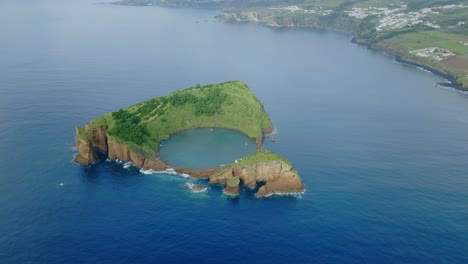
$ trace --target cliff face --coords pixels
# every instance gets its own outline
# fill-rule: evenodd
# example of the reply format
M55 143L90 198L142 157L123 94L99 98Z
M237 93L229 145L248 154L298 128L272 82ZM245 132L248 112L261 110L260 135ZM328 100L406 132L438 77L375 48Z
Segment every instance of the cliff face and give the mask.
M210 183L220 183L224 184L237 175L245 185L253 189L257 183L266 183L261 187L260 187L256 195L262 197L274 194L279 194L298 193L304 191L304 186L300 178L290 165L278 160L279 161L274 161L258 163L257 164L233 169L217 175L212 175L210 178Z
M120 143L107 135L107 126L101 126L92 128L87 125L84 130L89 134L89 139L84 139L77 135L75 138L78 154L75 159L75 162L84 165L90 164L96 161L96 151L107 152L108 159L113 160L130 161L135 164L135 165L144 169L160 170L164 170L168 167L156 157L147 157L140 151L133 150L125 145Z
M272 160L274 161L261 162L251 165L243 166L228 170L222 173L218 173L221 168L203 169L173 168L179 173L185 173L195 178L209 178L210 184L227 184L223 192L228 195L237 195L239 192L239 182L252 189L256 187L258 183L266 183L260 187L256 195L262 197L274 194L283 194L303 192L304 186L300 178L290 165L280 160ZM97 160L96 151L107 152L108 159L113 160L130 161L137 166L147 170L161 171L169 168L159 157L146 155L141 151L132 149L116 140L107 134L107 127L103 126L93 127L85 126L85 130L88 135L88 139L84 139L77 134L75 138L78 154L75 159L75 162L85 165L91 164ZM228 185L234 177L239 177L234 185Z
M101 126L94 128L90 128L88 124L84 127L85 131L90 131L90 140L93 146L98 150L102 152L106 152L108 151L107 138L107 134L106 136L107 130L107 126Z
M96 161L96 157L94 149L94 147L90 141L82 138L77 134L75 137L76 146L78 153L74 160L79 164L88 165Z
M103 152L108 152L107 139L106 133L107 131L107 126L100 126L95 128L91 128L87 124L84 129L88 134L88 139L84 139L77 134L75 137L75 141L78 153L78 154L75 158L75 162L85 165L89 165L97 160L96 150Z

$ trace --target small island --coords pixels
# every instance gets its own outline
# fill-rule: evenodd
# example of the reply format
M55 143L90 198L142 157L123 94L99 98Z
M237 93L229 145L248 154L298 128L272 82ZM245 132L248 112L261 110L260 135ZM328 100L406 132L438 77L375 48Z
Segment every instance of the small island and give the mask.
M300 193L304 191L304 186L299 175L288 160L268 150L262 150L264 136L272 132L273 126L271 120L260 102L243 81L231 81L222 83L203 86L198 85L188 89L176 91L168 95L151 99L114 112L108 113L89 122L83 127L76 127L76 134L75 139L78 153L74 161L85 166L97 162L97 152L105 153L109 160L116 160L130 162L145 170L161 171L168 169L172 169L181 174L189 174L192 178L208 179L211 184L225 184L224 193L228 195L238 195L240 183L253 189L259 186L256 196L261 197L277 194L289 194ZM257 151L233 163L213 168L199 169L170 166L159 155L159 147L161 142L167 139L173 134L190 129L201 127L214 127L231 129L241 132L254 140L257 146Z

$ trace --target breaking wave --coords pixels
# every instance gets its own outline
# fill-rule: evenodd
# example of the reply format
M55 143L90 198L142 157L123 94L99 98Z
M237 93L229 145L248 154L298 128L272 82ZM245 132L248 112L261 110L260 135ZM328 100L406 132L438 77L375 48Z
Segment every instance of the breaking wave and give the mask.
M203 186L200 188L196 188L197 185L196 185L192 183L187 183L185 184L192 192L196 193L200 193L205 192L208 188L207 186Z
M133 163L129 161L129 162L124 163L123 168L124 168L126 169L131 167L134 166L136 165L134 164Z
M265 197L269 197L282 196L290 196L298 199L302 199L302 194L303 194L307 191L305 190L301 192L287 193L277 193L277 192L266 195Z
M142 169L140 169L140 172L147 175L154 174L164 174L177 175L186 178L190 178L190 176L189 174L181 173L176 172L174 169L170 168L167 169L163 171L157 171L150 169L146 170Z

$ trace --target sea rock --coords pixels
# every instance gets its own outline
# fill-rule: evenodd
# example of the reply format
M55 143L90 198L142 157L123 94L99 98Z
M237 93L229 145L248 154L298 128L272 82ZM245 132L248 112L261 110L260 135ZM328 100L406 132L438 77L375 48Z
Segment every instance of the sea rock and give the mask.
M291 171L287 171L282 173L278 179L274 181L267 181L266 184L259 188L258 193L257 191L256 196L261 197L267 196L273 194L289 194L300 193L304 191L304 186L299 176L295 173Z
M248 166L239 167L232 170L229 170L220 174L215 174L210 177L210 183L217 183L228 184L224 190L225 193L238 194L239 190L238 191L239 186L229 186L228 182L235 177L239 177L243 184L251 189L255 188L256 184L260 182L266 183L257 191L256 196L261 197L273 194L286 194L299 193L304 191L304 186L301 179L295 170L294 171L290 165L280 160L274 160L276 161L262 162Z
M90 141L82 138L78 135L77 136L76 134L75 139L76 146L78 153L74 160L76 162L83 165L87 165L92 163L96 161L97 159L94 151L94 147Z
M186 185L192 192L197 193L205 192L208 188L206 185L196 184L190 183L186 183Z
M286 194L299 193L304 191L304 186L301 179L288 163L280 161L271 161L273 162L261 163L257 164L257 171L256 180L265 182L265 185L259 188L258 193L257 191L256 196L260 197L267 196L273 194Z
M223 192L225 195L232 196L238 196L239 194L239 189L240 191L239 185L231 186L227 185L223 190Z

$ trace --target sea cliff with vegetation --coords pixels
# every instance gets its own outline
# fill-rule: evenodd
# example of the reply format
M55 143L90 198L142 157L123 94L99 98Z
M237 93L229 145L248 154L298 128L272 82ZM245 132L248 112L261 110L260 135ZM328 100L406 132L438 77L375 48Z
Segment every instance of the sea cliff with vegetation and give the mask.
M272 131L273 125L261 102L257 99L244 82L240 81L232 81L223 83L203 86L198 85L188 89L176 91L166 96L158 97L100 116L89 122L83 127L76 127L76 134L75 139L78 152L74 162L85 165L92 164L98 160L98 152L105 153L109 160L129 161L145 170L161 171L169 169L173 169L182 174L188 174L193 177L210 179L210 183L226 184L225 193L229 195L236 195L239 191L240 182L251 188L255 188L257 183L261 185L256 196L267 196L273 194L283 194L303 192L304 186L297 171L293 170L289 161L270 151L261 150L264 136ZM196 169L176 167L171 167L160 158L158 148L162 140L168 139L172 134L195 127L220 127L236 130L252 138L257 144L257 151L241 160L235 161L231 164L209 169Z
M397 57L398 60L426 68L449 79L455 88L468 90L468 0L462 0L294 0L290 1L278 0L228 0L224 1L212 0L123 0L115 3L127 5L153 5L171 7L211 8L223 10L223 14L218 17L221 21L232 22L252 22L272 27L303 28L317 28L348 32L354 36L354 41L366 45L371 48L384 51Z

